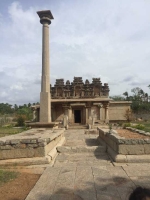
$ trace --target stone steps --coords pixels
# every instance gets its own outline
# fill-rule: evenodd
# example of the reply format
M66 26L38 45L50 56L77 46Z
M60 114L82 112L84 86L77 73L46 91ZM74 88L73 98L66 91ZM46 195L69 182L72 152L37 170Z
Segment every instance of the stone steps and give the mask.
M75 129L73 130L78 129L87 129L88 128L87 125L69 125L68 129Z
M57 152L60 153L91 153L95 155L105 155L106 153L106 148L103 146L71 146L73 147L67 146L58 146L57 148Z

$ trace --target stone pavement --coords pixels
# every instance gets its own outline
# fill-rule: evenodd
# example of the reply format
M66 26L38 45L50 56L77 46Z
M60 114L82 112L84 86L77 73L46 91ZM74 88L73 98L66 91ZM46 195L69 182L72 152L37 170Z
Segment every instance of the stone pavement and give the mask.
M83 130L66 130L65 135L66 139L65 150L63 149L61 153L57 157L53 167L48 166L41 176L39 180L29 194L26 200L127 200L131 192L135 187L140 185L146 187L150 187L150 164L137 164L139 163L127 164L123 163L123 164L112 163L108 156L98 144L96 139L98 135L85 135ZM98 153L96 150L96 148L103 151Z

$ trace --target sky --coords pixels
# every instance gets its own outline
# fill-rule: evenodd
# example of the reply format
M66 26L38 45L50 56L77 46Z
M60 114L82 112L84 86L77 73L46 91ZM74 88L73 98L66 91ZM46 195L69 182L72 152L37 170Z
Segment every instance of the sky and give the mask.
M0 0L0 102L21 105L25 103L40 102L41 77L42 63L42 26L39 21L39 18L36 12L40 10L51 10L54 17L50 26L50 81L53 86L56 79L63 78L72 82L74 76L83 77L84 82L87 78L91 82L93 78L101 78L102 83L108 83L110 88L110 96L121 95L126 91L130 94L132 88L139 87L150 94L150 89L147 87L150 83L150 0L58 0L22 0L18 1L8 0L4 1Z

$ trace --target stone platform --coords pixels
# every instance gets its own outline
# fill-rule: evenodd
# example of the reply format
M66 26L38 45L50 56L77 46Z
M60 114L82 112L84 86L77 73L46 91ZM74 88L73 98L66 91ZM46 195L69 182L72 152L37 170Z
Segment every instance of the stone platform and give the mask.
M123 137L120 137L115 130L111 130L111 132L109 132L109 129L106 129L98 128L99 136L98 140L99 140L101 144L106 147L108 153L115 162L128 163L134 163L138 162L143 163L150 163L150 138L141 139L135 138L137 139L127 139ZM141 130L139 133L140 134Z
M12 135L0 138L0 165L17 165L40 164L49 163L56 157L57 153L56 147L62 145L65 141L64 133L64 129L50 129L42 128L40 129L31 129L15 135Z

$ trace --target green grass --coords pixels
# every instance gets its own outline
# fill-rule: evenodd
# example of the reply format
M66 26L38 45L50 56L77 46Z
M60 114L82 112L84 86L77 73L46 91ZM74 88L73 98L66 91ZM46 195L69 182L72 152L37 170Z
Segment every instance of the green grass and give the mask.
M139 122L132 122L134 123L144 125L144 129L142 130L149 132L150 132L150 121L144 122L145 121L141 121Z
M9 171L7 171L0 169L0 186L4 184L5 183L10 182L8 181L13 180L17 178L19 174L19 172Z
M20 128L16 129L12 127L0 127L0 137L8 136L9 135L13 135L21 132L25 130L24 128Z

